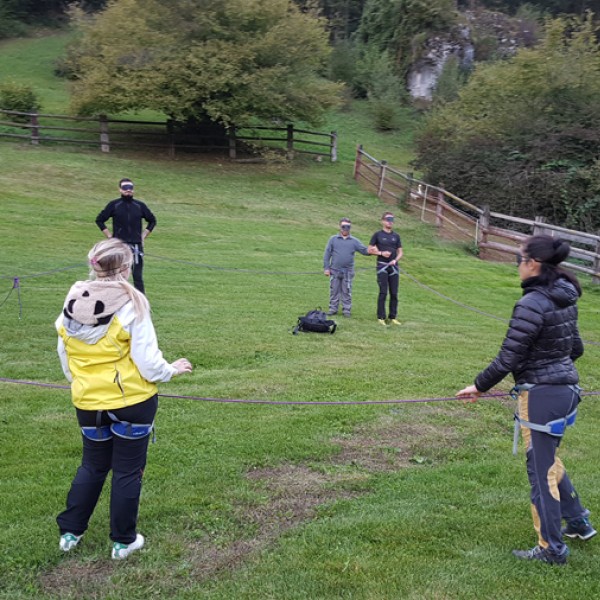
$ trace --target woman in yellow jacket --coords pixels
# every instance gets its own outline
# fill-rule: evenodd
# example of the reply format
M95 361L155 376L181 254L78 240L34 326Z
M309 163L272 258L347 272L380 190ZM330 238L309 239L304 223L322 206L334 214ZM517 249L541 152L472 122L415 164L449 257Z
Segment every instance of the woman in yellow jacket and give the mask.
M96 244L88 254L91 269L90 280L76 282L67 295L63 311L55 323L58 334L58 351L64 373L71 384L72 399L82 433L83 447L82 461L68 493L66 509L58 515L57 520L61 535L59 546L65 552L72 550L82 538L98 500L108 473L112 470L112 483L110 503L110 537L113 542L112 559L123 559L144 545L144 537L136 530L142 478L146 462L148 443L158 405L158 392L155 382L167 382L174 376L193 371L190 362L183 357L169 365L159 349L147 299L128 282L133 258L130 248L120 240L113 238Z

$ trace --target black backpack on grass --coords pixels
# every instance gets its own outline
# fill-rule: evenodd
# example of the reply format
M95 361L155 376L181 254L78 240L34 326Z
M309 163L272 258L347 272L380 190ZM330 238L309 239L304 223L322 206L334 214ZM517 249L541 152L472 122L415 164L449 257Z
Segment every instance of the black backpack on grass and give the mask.
M326 333L333 334L338 326L335 321L328 319L326 313L321 310L311 310L306 315L298 317L298 323L294 329L292 334L296 335L300 331L309 332Z

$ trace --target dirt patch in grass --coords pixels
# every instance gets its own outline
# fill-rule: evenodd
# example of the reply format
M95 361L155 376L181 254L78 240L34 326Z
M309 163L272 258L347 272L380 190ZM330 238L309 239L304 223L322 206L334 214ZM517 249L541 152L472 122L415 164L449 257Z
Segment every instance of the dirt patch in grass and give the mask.
M246 560L250 555L267 547L284 533L298 525L314 518L318 507L329 502L356 496L356 492L340 489L336 485L343 485L348 478L343 475L329 475L315 470L304 465L285 464L274 468L256 468L245 475L253 482L256 490L260 492L261 501L240 503L235 508L236 518L245 530L252 530L252 537L242 540L237 540L223 547L217 547L208 539L198 542L191 547L193 570L193 575L199 579L214 577L220 570L236 568Z
M245 540L237 540L229 545L218 548L207 539L194 544L192 548L195 578L206 579L213 577L225 568L229 570L238 567L254 553L266 548L285 532L316 517L319 507L331 502L353 498L367 492L365 484L374 473L391 472L428 461L422 454L434 445L449 447L460 444L459 435L451 428L416 423L410 425L394 416L388 415L371 424L358 427L352 434L331 439L340 449L325 462L307 464L286 464L272 468L260 468L249 471L246 476L266 499L259 503L241 503L235 508L238 521L254 531L252 538Z
M368 482L374 474L394 471L429 461L429 457L444 448L460 445L460 439L456 430L449 426L431 425L415 420L409 423L392 412L373 423L358 427L349 435L336 437L331 440L338 448L327 460L305 464L284 464L276 467L251 469L246 475L255 494L255 499L240 501L234 508L235 518L239 524L239 538L228 543L207 537L188 546L186 561L190 568L186 575L200 581L209 579L236 568L276 542L282 534L316 517L319 507L335 501L351 499L368 492ZM102 598L107 592L106 584L112 575L114 566L105 562L87 564L75 559L68 560L41 576L40 583L44 591L64 597ZM163 582L164 587L177 586L176 581ZM444 416L443 408L432 411L438 416ZM422 415L432 413L431 409L423 407Z
M40 578L40 585L45 593L62 598L84 598L92 600L105 597L112 586L106 586L112 575L115 565L106 561L88 562L83 562L78 558L73 557L63 562L55 568L42 574Z

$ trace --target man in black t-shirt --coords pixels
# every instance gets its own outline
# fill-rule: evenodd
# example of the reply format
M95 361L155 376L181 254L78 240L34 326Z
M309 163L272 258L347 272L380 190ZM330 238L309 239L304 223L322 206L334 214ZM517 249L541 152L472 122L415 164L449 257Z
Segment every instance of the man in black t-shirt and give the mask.
M397 319L399 275L398 262L403 257L403 251L400 236L393 230L394 216L392 212L385 212L382 217L382 230L376 232L370 240L369 253L377 255L377 278L379 289L377 312L378 322L385 326L389 323L396 325L402 325ZM390 295L389 310L386 321L386 301L388 290Z

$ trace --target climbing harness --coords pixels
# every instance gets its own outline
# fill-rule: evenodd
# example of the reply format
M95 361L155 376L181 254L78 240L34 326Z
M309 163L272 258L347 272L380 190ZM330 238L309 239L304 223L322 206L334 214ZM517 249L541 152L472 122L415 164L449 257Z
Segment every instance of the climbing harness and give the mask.
M519 416L518 407L514 415L515 423L513 441L513 455L517 454L518 439L521 425L531 430L538 431L557 437L562 437L566 430L566 428L574 425L576 420L577 411L577 407L563 418L552 420L545 424L539 424L524 420ZM536 384L524 384L514 385L509 394L517 401L521 392L531 390ZM581 394L581 388L575 384L567 386L572 390L574 395L580 398Z

